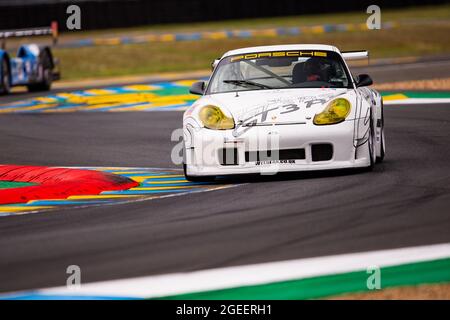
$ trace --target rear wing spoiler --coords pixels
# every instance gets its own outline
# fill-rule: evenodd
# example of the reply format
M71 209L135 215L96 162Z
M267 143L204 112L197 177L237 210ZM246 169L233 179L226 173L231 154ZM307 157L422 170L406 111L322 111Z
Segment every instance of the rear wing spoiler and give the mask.
M348 61L353 60L357 60L368 59L369 57L369 52L366 50L362 50L360 51L345 51L341 53L344 60Z
M54 20L49 27L41 27L25 29L8 30L0 31L1 48L5 50L6 44L6 39L11 38L24 37L52 35L53 45L56 45L58 40L58 23Z

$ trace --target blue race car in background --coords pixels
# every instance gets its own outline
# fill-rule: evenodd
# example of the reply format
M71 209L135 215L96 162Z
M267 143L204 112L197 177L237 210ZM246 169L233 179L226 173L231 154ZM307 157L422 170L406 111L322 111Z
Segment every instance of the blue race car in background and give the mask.
M58 70L58 62L53 56L50 46L45 45L29 44L21 45L18 49L16 57L11 57L5 49L5 42L3 41L0 51L0 94L8 94L12 86L27 86L29 91L45 91L50 89L53 81L60 79L60 74ZM4 31L0 33L0 38L5 39L11 37L20 37L36 35L52 34L56 44L57 26L52 24L51 28L37 28L26 30Z

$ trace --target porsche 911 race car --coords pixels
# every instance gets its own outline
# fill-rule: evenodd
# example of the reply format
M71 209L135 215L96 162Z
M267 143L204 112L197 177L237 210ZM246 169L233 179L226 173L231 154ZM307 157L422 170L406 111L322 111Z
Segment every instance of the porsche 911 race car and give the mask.
M382 161L385 154L385 142L382 98L378 92L367 87L372 84L372 79L366 74L353 77L345 60L368 58L368 51L341 53L336 47L325 45L279 45L246 48L229 51L213 63L213 72L208 82L195 82L190 89L191 93L203 96L184 112L183 121L184 150L183 159L186 178L191 181L209 179L217 176L254 173L271 174L279 172L303 171L350 168L372 168L377 160Z
M58 70L57 61L53 56L50 46L33 44L26 44L19 47L17 53L16 57L11 57L5 49L5 39L12 37L24 37L49 34L55 36L55 25L48 28L37 28L26 30L0 31L0 39L2 39L2 49L0 49L0 94L8 94L12 86L27 86L29 91L44 91L50 89L53 81L60 79L60 74Z

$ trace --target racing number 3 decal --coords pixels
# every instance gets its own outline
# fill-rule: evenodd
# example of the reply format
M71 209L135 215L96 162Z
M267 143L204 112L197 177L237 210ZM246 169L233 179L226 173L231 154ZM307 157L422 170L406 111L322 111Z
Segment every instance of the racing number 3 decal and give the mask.
M287 104L289 105L285 105L280 108L285 108L286 110L279 113L281 114L285 114L289 113L294 112L300 109L300 107L298 105L294 104Z

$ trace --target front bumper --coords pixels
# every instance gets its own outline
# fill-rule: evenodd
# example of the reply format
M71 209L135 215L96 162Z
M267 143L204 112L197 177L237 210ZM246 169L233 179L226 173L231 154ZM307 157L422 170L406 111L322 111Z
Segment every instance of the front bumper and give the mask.
M324 126L318 126L311 124L282 125L254 127L237 137L233 136L233 130L212 130L204 128L197 128L189 127L185 128L185 159L187 174L191 176L202 176L248 174L274 174L280 172L306 171L366 167L370 164L370 159L364 156L366 152L355 152L354 121L350 120L339 124ZM280 150L297 151L301 156L291 158L281 151L277 154L273 154L266 158L267 154L263 152L263 158L254 157L255 153L268 150ZM315 152L318 146L329 146L332 151L330 157L318 158ZM228 158L228 163L224 159L224 148Z

